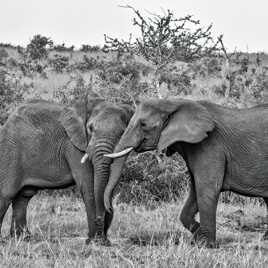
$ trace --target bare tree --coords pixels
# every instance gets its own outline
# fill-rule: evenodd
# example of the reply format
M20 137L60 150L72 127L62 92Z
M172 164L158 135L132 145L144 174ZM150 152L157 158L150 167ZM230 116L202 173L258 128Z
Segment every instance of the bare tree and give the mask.
M118 38L112 38L105 35L106 49L117 51L121 53L126 52L131 52L143 56L155 66L155 78L156 88L159 88L158 81L160 71L169 63L173 61L178 60L189 62L205 56L210 56L221 51L222 47L220 42L222 36L214 41L211 31L212 24L205 28L201 28L199 20L195 20L191 14L181 18L176 18L171 10L164 11L161 15L149 13L149 15L145 16L138 10L129 5L121 6L131 10L134 12L133 25L139 27L140 36L138 37L132 42L132 38L131 34L128 41L121 40L120 42Z

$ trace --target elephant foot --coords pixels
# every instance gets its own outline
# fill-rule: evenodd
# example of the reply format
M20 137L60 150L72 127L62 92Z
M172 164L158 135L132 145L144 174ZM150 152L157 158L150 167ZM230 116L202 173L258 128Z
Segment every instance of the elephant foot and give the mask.
M87 245L91 243L94 243L100 246L110 247L111 245L111 243L109 239L104 235L97 235L93 238L89 238L85 240L87 241L85 242Z
M209 237L207 233L207 232L202 231L200 227L194 232L191 243L193 245L197 245L199 247L213 248L217 248L218 246L215 241L210 238Z
M189 227L189 231L193 234L197 233L196 232L200 227L200 223L195 221L195 222L192 223Z

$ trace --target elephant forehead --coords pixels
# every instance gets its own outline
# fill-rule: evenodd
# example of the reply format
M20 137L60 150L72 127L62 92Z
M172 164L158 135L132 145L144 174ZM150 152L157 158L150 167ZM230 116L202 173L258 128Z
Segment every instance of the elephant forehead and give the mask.
M145 104L140 104L137 108L135 113L134 116L135 119L145 120L149 118L153 118L158 117L158 111L153 107L151 107L147 105L144 103Z
M119 109L112 103L107 102L103 102L95 106L92 112L92 115L95 115L110 114L108 113L112 114L118 112Z
M100 108L94 111L94 113L92 113L92 118L96 118L98 120L109 120L118 119L122 116L123 112L121 109L116 107L111 107L107 106L100 109Z

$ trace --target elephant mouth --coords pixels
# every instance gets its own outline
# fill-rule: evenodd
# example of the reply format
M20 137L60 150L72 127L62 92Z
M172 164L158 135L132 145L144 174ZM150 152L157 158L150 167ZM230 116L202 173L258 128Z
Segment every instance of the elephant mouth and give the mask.
M151 146L142 146L142 144L140 145L134 149L135 152L140 153L153 150L157 147Z
M86 149L86 151L80 161L83 165L87 160L95 162L105 162L110 163L109 159L102 157L106 154L110 154L113 150L116 143L114 140L114 139L103 138L98 140L93 144L88 144L88 146Z
M122 157L126 155L132 151L134 150L135 152L139 153L153 150L155 149L157 145L155 144L147 146L144 146L144 141L146 140L142 140L138 146L136 147L127 147L127 148L122 150L118 152L106 154L104 154L105 157L110 158L118 158Z
M159 140L155 139L154 140L153 144L146 144L149 140L145 138L140 142L140 144L133 150L136 150L134 151L138 153L154 150L156 147L157 149L157 144L158 142L157 141Z

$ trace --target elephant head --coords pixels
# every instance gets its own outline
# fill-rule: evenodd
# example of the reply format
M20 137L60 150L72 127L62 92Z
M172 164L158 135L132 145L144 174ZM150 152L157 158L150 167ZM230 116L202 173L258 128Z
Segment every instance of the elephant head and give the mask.
M162 150L179 141L189 143L198 143L207 137L207 133L211 131L214 127L213 119L205 107L196 102L192 101L173 98L174 99L156 99L142 100L137 107L135 112L128 126L117 145L113 154L105 155L108 157L115 158L114 162L111 166L111 171L109 181L105 190L104 197L105 208L109 211L111 208L111 203L110 203L112 192L118 182L124 162L129 152L133 150L137 152L143 152L156 149Z
M108 154L113 152L115 146L126 128L133 113L131 106L126 104L115 104L108 102L97 96L90 96L88 97L84 97L74 103L72 113L68 107L68 109L64 116L63 124L72 142L76 147L85 152L84 156L81 160L81 164L86 164L88 160L92 162L94 171L94 191L96 210L96 218L99 231L103 230L105 211L103 196L105 188L109 179L111 159L103 157L104 154ZM73 116L75 112L79 119Z

